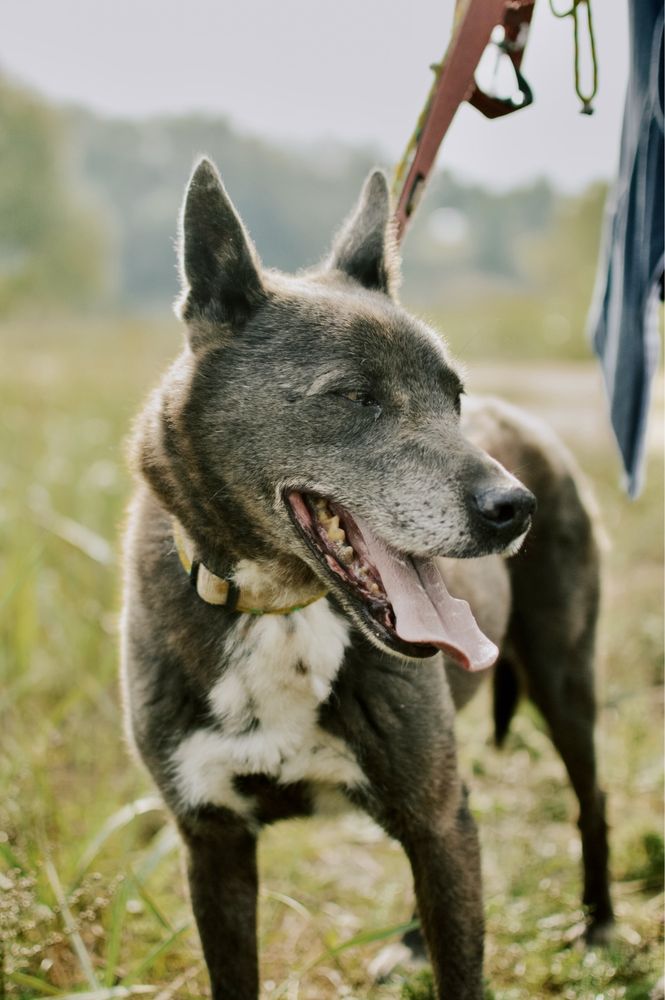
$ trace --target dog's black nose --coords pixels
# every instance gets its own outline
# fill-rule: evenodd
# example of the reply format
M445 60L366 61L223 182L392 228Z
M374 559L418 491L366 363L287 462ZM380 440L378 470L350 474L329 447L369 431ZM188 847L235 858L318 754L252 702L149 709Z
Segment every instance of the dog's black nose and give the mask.
M480 489L473 495L473 501L478 512L487 524L507 535L511 534L516 537L528 527L529 520L536 508L536 500L532 493L523 487L514 486L506 488L493 486Z

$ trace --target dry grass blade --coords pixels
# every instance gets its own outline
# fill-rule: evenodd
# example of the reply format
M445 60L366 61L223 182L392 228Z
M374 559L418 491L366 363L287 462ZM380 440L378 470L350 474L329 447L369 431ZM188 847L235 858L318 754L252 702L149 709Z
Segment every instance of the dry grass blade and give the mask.
M152 846L146 853L141 863L136 870L136 876L141 884L149 877L162 861L166 857L178 848L180 844L180 838L175 826L169 823L164 826L154 838Z
M408 922L374 930L361 932L336 945L328 945L323 935L319 935L324 945L325 950L293 976L289 976L273 994L274 1000L287 996L301 978L313 970L327 959L335 958L347 950L364 945L379 942L391 937L401 935L420 926L418 920L412 920ZM271 895L289 905L293 902L289 897L282 898L280 893L271 893ZM296 912L300 912L301 908L299 904ZM304 913L309 913L303 907Z
M155 993L156 987L145 985L138 985L134 986L126 987L121 986L108 988L101 988L96 990L77 993L59 994L61 1000L122 1000L133 996L144 995L151 995Z
M52 861L48 857L44 863L44 869L61 911L62 918L83 972L91 988L95 991L99 991L100 986L95 974L90 957L79 933L66 899L65 894Z
M192 922L188 920L170 934L166 940L158 944L140 963L137 967L124 978L123 985L127 985L133 979L143 975L143 973L151 967L156 960L166 954L174 945L178 943L183 934L191 928Z
M189 968L179 976L167 987L158 993L154 1000L170 1000L181 995L179 991L195 978L200 972L202 968L202 962Z
M136 875L136 874L130 871L128 880L131 884L132 888L161 927L169 932L174 930L172 923L157 904L154 899Z
M47 505L32 505L32 511L41 526L85 554L94 561L104 566L111 566L115 561L113 548L106 540L89 528L72 519L59 514Z
M6 973L6 980L19 986L28 987L32 990L38 990L42 997L51 996L61 996L60 990L43 981L35 976L29 975L25 973L16 971L18 972ZM0 1000L4 1000L5 994L0 988ZM4 981L0 978L0 987Z
M281 903L294 911L307 920L314 924L315 920L313 915L310 910L306 908L303 904L286 894L274 890L262 889L261 894L264 898L273 900Z
M72 884L72 889L77 886L94 859L108 839L116 832L125 827L138 817L150 812L163 810L162 800L156 796L147 796L136 800L119 809L107 819L97 833L83 850Z
M116 981L116 970L119 958L123 931L127 910L127 903L131 889L131 881L125 877L120 883L116 890L111 913L111 920L105 950L106 966L104 976L104 986L111 987Z
M338 955L349 949L362 945L379 942L394 936L400 936L420 926L419 920L413 920L408 922L372 931L361 932L335 946L330 947L327 951L328 956ZM326 957L322 955L319 961Z

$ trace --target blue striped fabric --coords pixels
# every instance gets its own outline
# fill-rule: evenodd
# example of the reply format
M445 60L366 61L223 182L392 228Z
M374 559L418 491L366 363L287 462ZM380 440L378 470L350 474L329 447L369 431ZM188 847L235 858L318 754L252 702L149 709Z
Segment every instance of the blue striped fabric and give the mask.
M663 84L663 0L629 0L630 30L630 71L624 113L618 178L608 202L601 259L589 321L589 334L602 366L609 401L611 421L624 464L629 495L638 496L643 482L645 436L652 378L659 360L658 299L662 294L664 237Z

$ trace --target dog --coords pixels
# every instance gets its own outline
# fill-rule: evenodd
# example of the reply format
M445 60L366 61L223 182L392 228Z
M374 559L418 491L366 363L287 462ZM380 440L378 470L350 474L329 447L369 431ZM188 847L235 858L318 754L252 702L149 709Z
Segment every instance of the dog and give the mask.
M454 717L484 678L493 673L496 739L501 744L522 690L543 714L579 801L586 908L591 936L612 922L604 798L597 781L594 751L593 651L599 592L598 554L592 522L578 491L571 459L552 433L503 402L463 400L463 382L439 334L401 308L396 297L399 270L386 177L374 171L321 266L292 276L264 269L212 163L202 158L189 181L181 218L180 255L186 345L137 419L132 452L137 482L126 535L122 659L128 734L177 822L185 847L191 899L215 1000L255 1000L259 990L256 927L258 834L265 824L322 810L333 795L365 811L403 846L412 867L420 928L404 940L412 953L429 955L439 997L478 1000L483 996L483 910L478 840L456 760Z

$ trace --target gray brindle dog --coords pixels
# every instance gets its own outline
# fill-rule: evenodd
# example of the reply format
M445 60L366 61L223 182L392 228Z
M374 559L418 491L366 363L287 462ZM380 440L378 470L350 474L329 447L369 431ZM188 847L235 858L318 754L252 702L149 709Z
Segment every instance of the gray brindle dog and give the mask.
M256 930L258 833L275 820L315 813L335 796L365 811L403 845L412 868L422 933L410 933L405 942L414 954L428 952L440 998L478 1000L483 994L483 913L478 840L456 761L454 715L494 665L496 740L501 743L522 690L543 713L579 801L589 933L598 934L611 920L604 797L597 784L594 750L593 646L598 602L598 560L591 520L581 500L568 454L546 429L497 401L461 404L462 382L438 334L402 309L395 299L398 271L386 178L378 171L369 177L356 208L321 267L291 277L263 268L211 162L202 159L192 176L183 208L181 258L186 345L137 421L134 445L137 485L127 535L123 654L126 711L133 741L176 819L186 848L192 903L216 1000L255 1000L259 990Z

